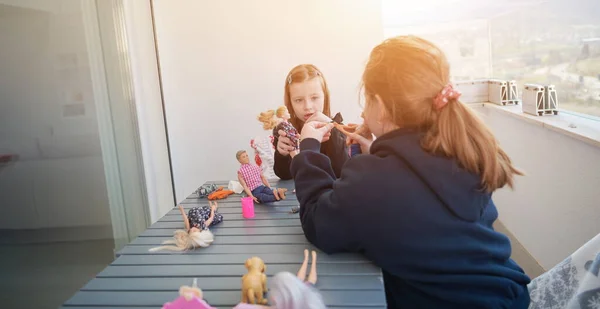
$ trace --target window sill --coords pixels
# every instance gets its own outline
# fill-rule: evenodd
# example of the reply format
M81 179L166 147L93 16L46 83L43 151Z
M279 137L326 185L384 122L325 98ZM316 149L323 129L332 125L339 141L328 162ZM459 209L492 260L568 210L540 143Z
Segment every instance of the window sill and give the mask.
M522 112L522 105L512 105L502 106L491 103L472 103L471 105L480 105L486 108L490 108L495 109L512 116L529 122L571 137L582 141L596 147L600 147L600 121L580 116L566 112L559 111L558 115L535 116Z

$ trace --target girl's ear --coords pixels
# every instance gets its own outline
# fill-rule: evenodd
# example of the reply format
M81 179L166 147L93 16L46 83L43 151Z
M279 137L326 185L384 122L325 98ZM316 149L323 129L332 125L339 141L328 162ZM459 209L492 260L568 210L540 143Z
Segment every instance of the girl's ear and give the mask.
M378 113L378 117L377 121L381 123L385 122L385 121L390 119L390 118L384 103L382 99L379 95L375 95L374 98L373 102L375 105L377 109Z

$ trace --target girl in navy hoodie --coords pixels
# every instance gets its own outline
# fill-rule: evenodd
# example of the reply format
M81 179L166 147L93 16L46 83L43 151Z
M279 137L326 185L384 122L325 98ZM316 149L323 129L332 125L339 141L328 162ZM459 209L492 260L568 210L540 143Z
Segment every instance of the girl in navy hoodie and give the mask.
M338 180L327 157L320 152L320 141L334 125L316 122L305 123L301 133L300 153L293 159L291 169L300 205L300 216L304 233L309 241L326 253L347 252L361 252L382 269L388 308L527 308L529 303L528 284L531 280L511 258L511 247L509 238L493 229L492 225L499 215L491 197L494 191L507 185L512 188L514 176L523 174L515 168L490 131L469 108L458 100L460 95L449 82L449 65L443 52L432 43L414 36L404 36L386 40L373 49L362 78L365 97L364 121L377 140L372 140L353 134L348 137L360 143L363 153L347 161Z

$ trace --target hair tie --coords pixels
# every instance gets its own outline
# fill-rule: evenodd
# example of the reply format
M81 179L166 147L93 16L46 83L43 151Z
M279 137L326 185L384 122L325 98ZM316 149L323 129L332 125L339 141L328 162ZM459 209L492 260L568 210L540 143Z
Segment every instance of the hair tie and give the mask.
M454 88L452 84L448 83L442 90L434 99L434 107L439 110L440 109L447 105L450 100L456 100L460 97L462 93Z

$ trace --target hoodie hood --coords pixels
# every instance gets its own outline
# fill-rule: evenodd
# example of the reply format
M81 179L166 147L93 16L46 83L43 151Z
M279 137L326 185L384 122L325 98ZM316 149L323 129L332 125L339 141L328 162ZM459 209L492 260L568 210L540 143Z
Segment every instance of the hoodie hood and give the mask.
M382 157L393 155L403 160L413 172L417 175L429 186L431 190L456 217L472 222L479 220L484 210L491 198L491 194L482 190L480 177L465 170L458 165L456 160L446 157L433 155L424 151L419 143L423 134L411 129L398 129L383 135L372 143L371 153Z

